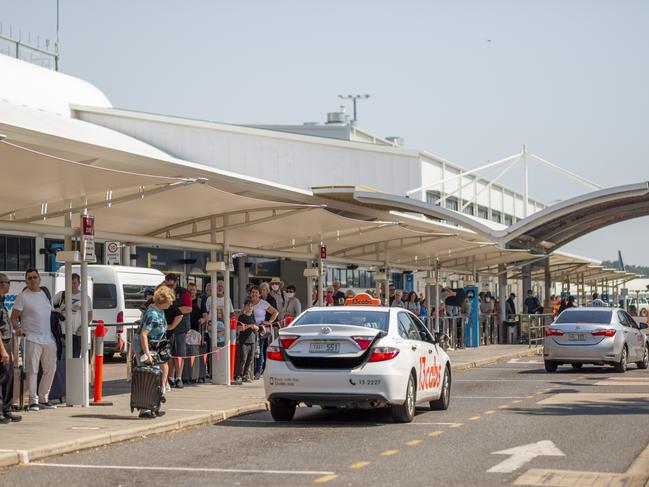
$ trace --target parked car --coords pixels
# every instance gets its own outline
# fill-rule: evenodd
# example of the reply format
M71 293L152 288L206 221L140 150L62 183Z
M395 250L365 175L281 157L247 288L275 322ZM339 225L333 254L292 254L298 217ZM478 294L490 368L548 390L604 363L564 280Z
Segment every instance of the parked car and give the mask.
M560 364L571 364L573 368L581 368L583 364L612 365L617 372L624 373L629 363L634 362L638 368L645 369L649 366L649 345L643 330L647 329L647 323L637 323L625 310L597 307L565 309L547 329L544 341L544 363L547 372L555 372Z

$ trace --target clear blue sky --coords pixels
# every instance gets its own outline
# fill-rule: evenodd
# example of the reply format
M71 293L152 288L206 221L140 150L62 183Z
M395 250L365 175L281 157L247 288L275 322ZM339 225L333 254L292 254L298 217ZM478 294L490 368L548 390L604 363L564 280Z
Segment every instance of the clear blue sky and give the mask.
M407 147L428 150L471 169L516 152L525 143L531 151L606 186L649 180L649 92L649 2L640 0L610 1L406 1L276 0L93 1L61 0L61 71L86 79L100 87L117 107L236 123L295 123L324 120L326 112L338 109L338 93L369 93L373 96L359 105L359 126L378 134L404 136ZM649 218L614 225L576 241L564 250L599 259L614 259L621 248L627 263L648 264ZM0 21L6 34L11 23L14 31L54 38L56 0L0 0ZM546 202L584 192L585 188L562 180L552 173L535 167L531 172L531 195ZM503 181L521 190L521 172L515 172ZM499 170L484 172L493 178Z

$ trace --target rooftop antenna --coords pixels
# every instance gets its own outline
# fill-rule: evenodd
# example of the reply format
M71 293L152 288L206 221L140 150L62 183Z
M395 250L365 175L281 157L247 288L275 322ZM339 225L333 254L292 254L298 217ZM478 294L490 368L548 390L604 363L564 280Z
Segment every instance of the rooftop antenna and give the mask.
M368 94L362 94L364 95L359 94L353 95L349 94L347 95L339 95L337 96L341 99L348 99L352 100L353 104L353 123L355 124L357 121L357 100L360 99L367 99L371 96Z
M59 71L59 38L60 16L60 0L56 0L56 32L55 55L55 71Z

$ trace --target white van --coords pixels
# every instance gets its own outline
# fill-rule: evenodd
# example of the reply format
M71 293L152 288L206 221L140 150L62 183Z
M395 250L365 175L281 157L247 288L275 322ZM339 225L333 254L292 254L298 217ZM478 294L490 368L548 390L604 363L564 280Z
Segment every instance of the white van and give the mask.
M104 341L104 351L106 355L114 353L126 354L128 350L126 330L135 327L134 322L141 318L140 306L144 303L144 289L155 287L164 281L164 274L158 270L146 268L124 266L88 265L88 276L93 280L93 320L102 320L107 324L125 323L122 327L109 326ZM79 273L79 265L73 266L73 272Z

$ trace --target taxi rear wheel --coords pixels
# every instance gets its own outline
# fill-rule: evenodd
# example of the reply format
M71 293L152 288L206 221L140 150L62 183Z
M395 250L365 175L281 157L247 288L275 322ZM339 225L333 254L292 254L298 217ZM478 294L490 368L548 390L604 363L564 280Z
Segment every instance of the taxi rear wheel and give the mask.
M448 409L450 403L450 399L451 381L450 374L447 366L445 370L444 376L442 384L441 393L439 399L429 402L431 410L444 410Z
M397 422L407 423L413 420L415 413L416 396L415 381L413 374L411 374L407 386L405 402L401 405L395 405L391 406L391 412L393 419Z
M270 409L271 415L275 421L291 421L295 414L297 403L286 399L275 399L270 401Z

